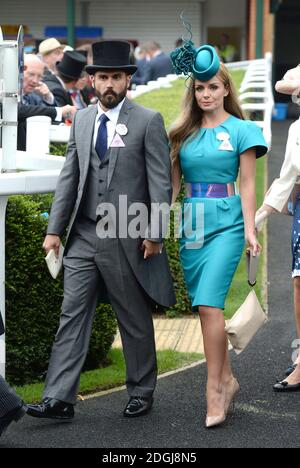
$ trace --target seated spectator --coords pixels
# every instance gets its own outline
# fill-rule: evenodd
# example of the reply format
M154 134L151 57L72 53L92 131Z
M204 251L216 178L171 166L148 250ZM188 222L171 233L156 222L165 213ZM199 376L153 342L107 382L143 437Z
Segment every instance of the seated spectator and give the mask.
M56 38L50 38L43 41L39 44L39 54L42 60L45 65L45 75L57 74L56 63L62 60L64 47Z
M52 94L46 84L41 81L45 66L37 56L30 54L24 56L24 72L23 91L22 102L18 106L18 133L17 146L18 150L26 151L26 119L29 117L42 115L43 116L49 116L54 122L59 123L64 119L72 119L77 109L72 105L68 105L61 107L55 107L56 103Z
M156 42L153 41L146 44L147 50L150 57L149 66L146 75L146 82L154 80L157 80L157 78L166 76L167 75L173 73L173 69L170 57L161 50L161 46Z
M54 105L55 103L54 96L50 91L48 87L42 80L45 66L41 60L37 56L33 54L25 54L24 59L24 73L23 90L23 94L22 99L24 104L37 104Z
M87 61L83 54L77 51L66 51L62 60L56 64L57 72L57 76L53 75L45 77L45 81L54 96L56 101L59 106L69 105L73 105L71 93L76 91L76 83L80 77L87 62ZM83 100L84 96L82 96Z
M61 107L56 107L44 105L44 104L37 105L18 103L18 121L17 144L17 149L22 151L26 151L26 120L28 117L39 116L49 116L52 120L52 122L58 124L65 120L72 120L77 110L75 106L68 105Z

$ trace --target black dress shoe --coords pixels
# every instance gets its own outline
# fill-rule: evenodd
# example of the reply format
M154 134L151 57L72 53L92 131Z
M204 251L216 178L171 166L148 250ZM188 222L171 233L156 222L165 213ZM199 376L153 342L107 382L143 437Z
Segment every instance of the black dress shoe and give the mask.
M300 383L294 384L288 384L288 382L284 381L277 383L273 386L274 391L277 392L293 392L300 391Z
M62 419L72 419L74 416L74 408L72 404L68 403L52 398L45 398L41 403L37 404L31 404L27 405L28 409L27 411L30 416L39 418Z
M126 417L135 417L140 416L145 414L151 409L153 402L153 398L151 397L147 398L145 397L141 397L135 396L137 397L130 397L130 399L124 410L123 415Z
M297 365L298 364L291 364L285 371L285 375L288 376L294 371Z
M0 417L0 437L2 434L8 427L12 421L16 421L16 422L23 417L26 413L27 409L26 405L22 404L22 406L18 407L4 415L5 416Z

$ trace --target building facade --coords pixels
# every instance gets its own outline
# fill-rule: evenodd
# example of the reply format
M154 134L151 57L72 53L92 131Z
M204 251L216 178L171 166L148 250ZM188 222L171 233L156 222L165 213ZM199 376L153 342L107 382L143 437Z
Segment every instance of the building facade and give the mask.
M85 28L93 27L102 28L102 38L111 39L128 39L140 44L150 40L158 41L167 53L174 48L175 40L182 36L189 38L179 17L182 11L192 27L194 44L198 46L207 42L218 46L222 33L228 34L237 51L236 60L260 58L269 50L274 56L274 75L277 79L285 70L299 62L298 47L300 36L300 0L123 0L53 0L49 2L45 0L1 0L1 11L0 22L3 27L5 37L15 37L19 24L23 24L27 32L26 41L44 40L47 26L68 26L68 33L73 30L72 25L81 26ZM77 43L100 39L100 35L92 38L86 37L77 38ZM72 42L72 34L59 38L65 43Z
M182 11L192 26L193 40L197 46L204 42L208 42L218 45L222 33L227 33L237 49L237 59L246 59L253 52L249 45L248 35L250 19L253 20L255 13L254 5L262 1L267 11L271 0L126 0L51 0L51 2L30 0L1 0L1 25L12 26L22 24L26 27L29 37L39 40L45 38L45 27L50 26L66 26L75 17L75 25L101 27L103 38L125 38L141 43L151 40L155 40L161 44L163 49L167 52L173 49L176 39L186 33L179 18ZM265 36L272 42L272 38L269 33Z

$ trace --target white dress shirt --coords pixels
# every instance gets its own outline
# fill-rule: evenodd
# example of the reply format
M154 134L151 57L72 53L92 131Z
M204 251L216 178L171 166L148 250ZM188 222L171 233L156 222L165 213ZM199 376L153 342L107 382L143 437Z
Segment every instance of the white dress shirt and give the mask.
M104 112L99 103L98 104L98 110L95 121L94 128L94 132L93 143L95 148L98 131L99 125L100 125L99 120L100 116L105 113L108 118L110 120L106 122L107 130L107 148L109 148L112 142L115 135L117 122L119 117L120 111L124 102L125 98L117 105L117 106L112 109L107 110L109 111Z

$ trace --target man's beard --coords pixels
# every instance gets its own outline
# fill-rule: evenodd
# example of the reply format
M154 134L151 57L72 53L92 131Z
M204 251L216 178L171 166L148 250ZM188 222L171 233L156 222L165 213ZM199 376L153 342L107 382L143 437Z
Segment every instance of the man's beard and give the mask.
M127 93L127 86L124 90L119 93L117 93L111 90L106 92L102 94L96 90L95 89L95 93L100 102L105 108L110 109L111 109L117 106L125 97Z

